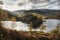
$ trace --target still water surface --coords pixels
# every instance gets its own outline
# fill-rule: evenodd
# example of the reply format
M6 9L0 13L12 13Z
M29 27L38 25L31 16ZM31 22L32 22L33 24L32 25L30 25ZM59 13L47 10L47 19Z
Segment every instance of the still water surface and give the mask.
M17 22L7 21L2 21L3 25L2 26L6 28L8 28L14 30L20 31L21 30L25 31L29 31L29 29L28 24L22 23L21 21ZM43 31L47 32L50 31L56 27L58 23L60 26L60 20L56 19L46 19L44 20L47 21L42 24L46 26L46 29ZM38 28L35 30L40 31L40 29ZM34 29L33 30L34 32Z

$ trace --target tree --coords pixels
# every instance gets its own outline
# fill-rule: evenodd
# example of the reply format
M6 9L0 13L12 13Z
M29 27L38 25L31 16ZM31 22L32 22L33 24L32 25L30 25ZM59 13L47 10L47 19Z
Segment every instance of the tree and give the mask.
M59 22L55 28L55 31L56 29L59 33L60 31L60 24Z
M52 29L50 33L53 34L57 34L58 31L54 29L53 30Z
M14 17L11 18L12 24L12 30L14 27L15 26L17 25L14 23L16 20L16 18Z
M60 26L58 22L57 26L49 33L56 34L60 32Z
M45 28L46 30L46 25L44 25L42 24L40 28L41 32L44 32Z
M11 21L16 21L16 19L17 18L13 17L12 16Z

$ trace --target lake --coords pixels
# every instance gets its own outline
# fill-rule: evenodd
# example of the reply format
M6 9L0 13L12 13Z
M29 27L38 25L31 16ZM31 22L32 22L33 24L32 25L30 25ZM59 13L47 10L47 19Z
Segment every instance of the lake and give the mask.
M17 22L7 21L0 21L4 24L2 26L6 28L8 28L14 30L21 31L19 30L25 31L29 31L29 27L28 26L30 25L20 22L22 21ZM43 31L48 32L54 29L57 25L58 23L60 27L60 20L58 19L43 19L47 22L43 22L43 25L47 26L45 27L47 28ZM36 31L34 30L39 31L41 30L38 28L36 29L32 29L32 31Z

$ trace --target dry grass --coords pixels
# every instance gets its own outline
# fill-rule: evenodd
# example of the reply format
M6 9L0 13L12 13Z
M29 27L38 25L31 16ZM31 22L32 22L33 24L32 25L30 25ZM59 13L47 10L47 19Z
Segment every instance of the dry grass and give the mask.
M29 34L30 33L19 31L21 32L14 30L15 31L7 29L6 29L1 26L0 27L0 40L60 40L60 34L53 35L51 34L31 34L33 33Z

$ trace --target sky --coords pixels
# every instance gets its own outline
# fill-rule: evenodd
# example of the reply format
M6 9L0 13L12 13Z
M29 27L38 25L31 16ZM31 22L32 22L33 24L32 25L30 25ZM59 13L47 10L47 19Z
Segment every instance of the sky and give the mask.
M40 9L51 9L56 10L60 10L59 6L60 8L60 0L1 0L0 1L2 1L3 4L0 4L0 8L11 11L20 10L30 10L33 9L31 10Z

